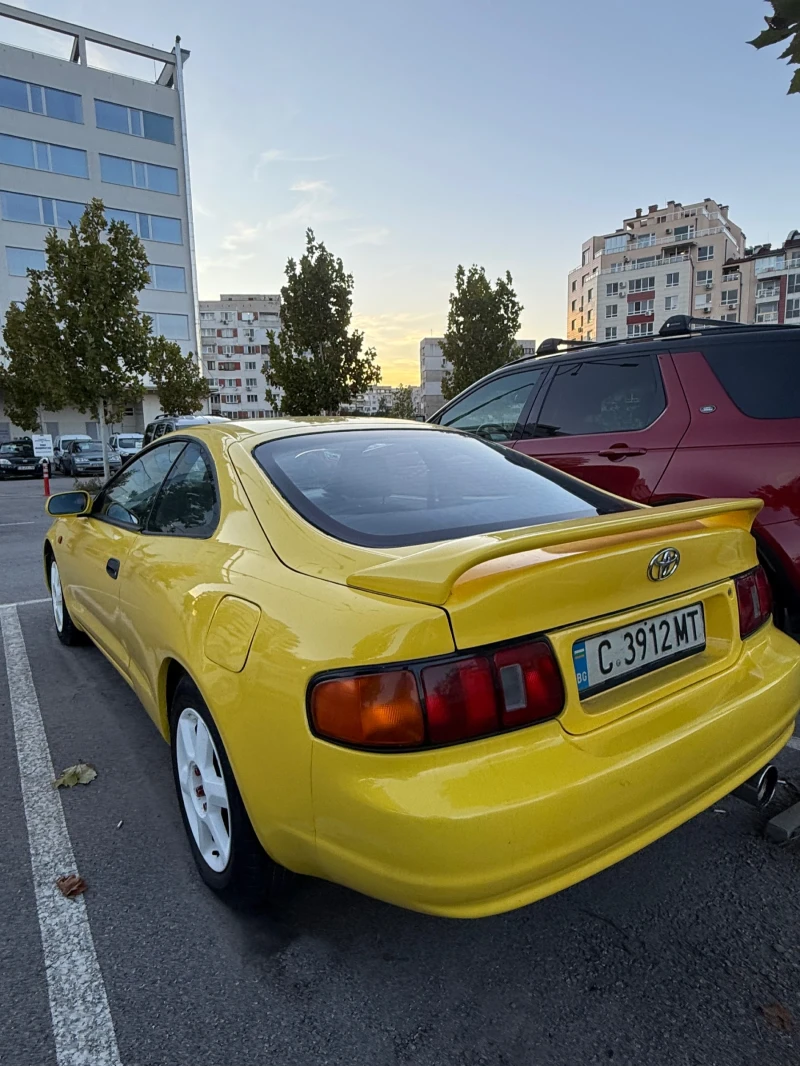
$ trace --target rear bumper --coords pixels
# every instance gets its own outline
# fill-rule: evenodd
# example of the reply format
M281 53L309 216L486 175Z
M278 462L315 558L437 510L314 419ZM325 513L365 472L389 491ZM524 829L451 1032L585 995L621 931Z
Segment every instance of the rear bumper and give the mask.
M354 752L316 740L312 764L318 874L390 902L429 913L455 917L479 917L523 906L568 886L623 859L716 802L773 757L790 736L800 703L800 655L796 644L769 625L746 641L734 666L649 707L582 736L567 735L558 723L548 723L514 733L440 750L399 755Z

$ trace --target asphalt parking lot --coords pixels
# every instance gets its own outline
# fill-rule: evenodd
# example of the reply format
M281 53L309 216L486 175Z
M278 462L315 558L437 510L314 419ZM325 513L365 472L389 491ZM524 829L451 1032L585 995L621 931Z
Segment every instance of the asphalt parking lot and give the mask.
M232 1066L326 1064L333 1066L581 1066L609 1062L634 1066L776 1066L800 1062L800 844L771 845L761 836L766 817L732 797L621 864L535 906L494 918L462 923L406 912L323 882L305 881L280 912L238 913L221 905L196 876L174 796L167 747L127 686L94 647L65 648L56 639L42 575L41 544L46 528L41 481L0 482L0 611L7 652L0 670L0 766L7 804L0 833L4 890L0 895L0 1062L7 1066L114 1066ZM85 760L99 771L91 785L52 793L44 764L31 758L28 734L15 728L11 694L40 712L54 770ZM51 950L61 910L84 907L83 941L71 976L69 951L55 964ZM800 788L800 740L778 757L783 784L771 813L791 803L793 782ZM31 871L51 868L84 876L89 889L78 903L62 899L54 886ZM55 815L65 821L65 838L53 842L36 822L39 807L30 797L55 797ZM69 1006L62 994L72 978L91 983L92 1001ZM96 970L81 972L87 956L96 960ZM71 481L55 479L53 490L71 487Z

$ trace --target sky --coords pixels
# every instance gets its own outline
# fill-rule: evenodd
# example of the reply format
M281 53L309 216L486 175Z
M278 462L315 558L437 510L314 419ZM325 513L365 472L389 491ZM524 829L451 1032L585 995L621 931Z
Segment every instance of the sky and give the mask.
M309 225L354 276L354 323L377 350L385 384L419 382L419 340L444 331L456 266L477 263L493 278L510 270L523 310L520 337L540 339L566 332L566 278L588 236L613 230L638 207L711 198L727 204L750 242L781 242L800 221L800 96L786 96L791 72L773 49L758 52L746 43L759 32L772 6L757 0L674 0L668 5L617 0L544 3L539 0L295 0L272 4L249 0L139 0L134 4L108 4L107 0L26 0L21 6L170 51L177 33L192 54L184 69L200 297L214 300L220 293L279 292L287 259L301 256ZM0 19L1 38L20 44L23 29Z

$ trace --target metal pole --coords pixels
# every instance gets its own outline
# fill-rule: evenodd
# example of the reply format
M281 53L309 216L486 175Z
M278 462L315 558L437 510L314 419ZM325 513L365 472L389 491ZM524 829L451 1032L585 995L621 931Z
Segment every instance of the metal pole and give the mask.
M102 398L98 405L98 411L103 457L104 481L108 481L110 477L110 470L108 452L108 447L104 406L104 401Z

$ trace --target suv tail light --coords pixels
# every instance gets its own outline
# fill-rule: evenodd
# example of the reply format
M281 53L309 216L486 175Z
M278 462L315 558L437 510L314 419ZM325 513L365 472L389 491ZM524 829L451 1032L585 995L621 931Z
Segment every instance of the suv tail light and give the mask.
M311 684L309 696L310 717L316 734L351 746L367 748L415 748L453 743L493 734L556 717L564 707L564 685L551 647L540 639L470 656L455 656L429 663L412 664L399 670L383 670L329 678Z
M772 594L767 576L763 568L759 567L735 578L738 604L740 634L743 639L755 632L770 618L772 611Z

